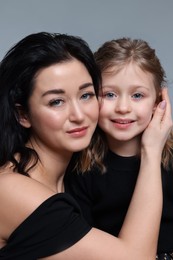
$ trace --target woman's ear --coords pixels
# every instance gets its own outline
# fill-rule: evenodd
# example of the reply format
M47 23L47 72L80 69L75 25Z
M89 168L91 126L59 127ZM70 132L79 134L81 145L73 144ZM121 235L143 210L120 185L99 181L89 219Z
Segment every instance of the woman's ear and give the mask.
M17 119L22 126L26 128L30 128L31 126L31 125L28 115L20 104L16 104L16 108L18 116Z

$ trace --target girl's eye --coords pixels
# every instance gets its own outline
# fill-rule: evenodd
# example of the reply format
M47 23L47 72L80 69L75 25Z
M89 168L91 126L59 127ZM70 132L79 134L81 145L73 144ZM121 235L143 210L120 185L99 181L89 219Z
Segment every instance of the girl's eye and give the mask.
M144 95L140 93L134 93L136 94L132 95L132 98L135 99L139 99L143 98Z
M108 93L104 93L103 96L104 98L109 99L113 99L117 97L117 95L115 93L111 92L106 92Z
M65 102L61 99L54 99L56 100L51 100L49 103L50 106L62 106L64 103Z
M81 96L81 99L85 100L92 99L90 98L95 97L95 93L93 92L89 92L91 93L86 93Z

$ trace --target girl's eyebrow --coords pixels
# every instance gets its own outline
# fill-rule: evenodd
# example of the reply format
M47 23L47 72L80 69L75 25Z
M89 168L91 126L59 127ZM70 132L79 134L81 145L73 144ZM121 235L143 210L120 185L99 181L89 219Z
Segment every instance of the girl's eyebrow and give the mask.
M50 94L65 94L65 91L62 89L51 89L53 90L49 90L43 93L42 96L43 97ZM87 83L85 83L80 86L79 85L79 90L80 90L93 86L93 83L89 82Z
M130 86L130 87L134 89L138 89L143 88L147 90L150 90L150 88L146 86L142 85L136 85L138 84ZM117 87L118 89L118 86L111 84L109 85L102 85L102 89L107 88L113 88ZM121 88L120 86L119 88Z
M150 88L146 86L142 85L137 85L133 88L137 89L141 89L142 88L143 89L150 90Z

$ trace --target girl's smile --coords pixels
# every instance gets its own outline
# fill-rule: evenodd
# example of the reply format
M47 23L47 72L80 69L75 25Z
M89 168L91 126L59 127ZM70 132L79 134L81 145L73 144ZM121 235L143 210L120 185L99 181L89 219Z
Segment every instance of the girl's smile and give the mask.
M132 142L131 145L139 146L138 145L140 141L139 137L148 125L152 117L153 111L155 109L156 101L156 93L153 78L151 74L147 72L142 71L135 63L129 63L124 67L120 70L116 71L116 67L112 72L107 72L107 71L102 74L103 84L103 93L101 99L100 111L99 118L99 125L101 129L105 132L110 148L115 151L118 142Z

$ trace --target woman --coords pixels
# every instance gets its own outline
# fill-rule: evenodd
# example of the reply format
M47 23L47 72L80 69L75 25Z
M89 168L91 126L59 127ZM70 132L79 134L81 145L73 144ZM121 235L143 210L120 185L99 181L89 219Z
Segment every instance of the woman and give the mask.
M150 126L143 136L143 144L141 149L142 157L141 168L133 199L119 238L114 237L104 232L90 227L83 218L78 205L74 199L65 192L63 180L66 168L73 154L87 147L97 124L98 110L97 94L100 81L100 75L91 52L87 44L80 38L66 35L43 33L28 35L16 44L6 55L0 64L0 116L1 120L0 159L1 170L0 179L0 203L1 207L0 222L0 259L30 259L76 259L105 259L123 259L127 258L134 259L150 259L154 256L159 226L162 204L160 165L161 152L166 139L172 125L170 105L167 93L163 93L163 100L159 105ZM152 148L155 138L159 139L156 150ZM148 174L149 169L151 173L148 181ZM144 205L139 210L140 204Z

